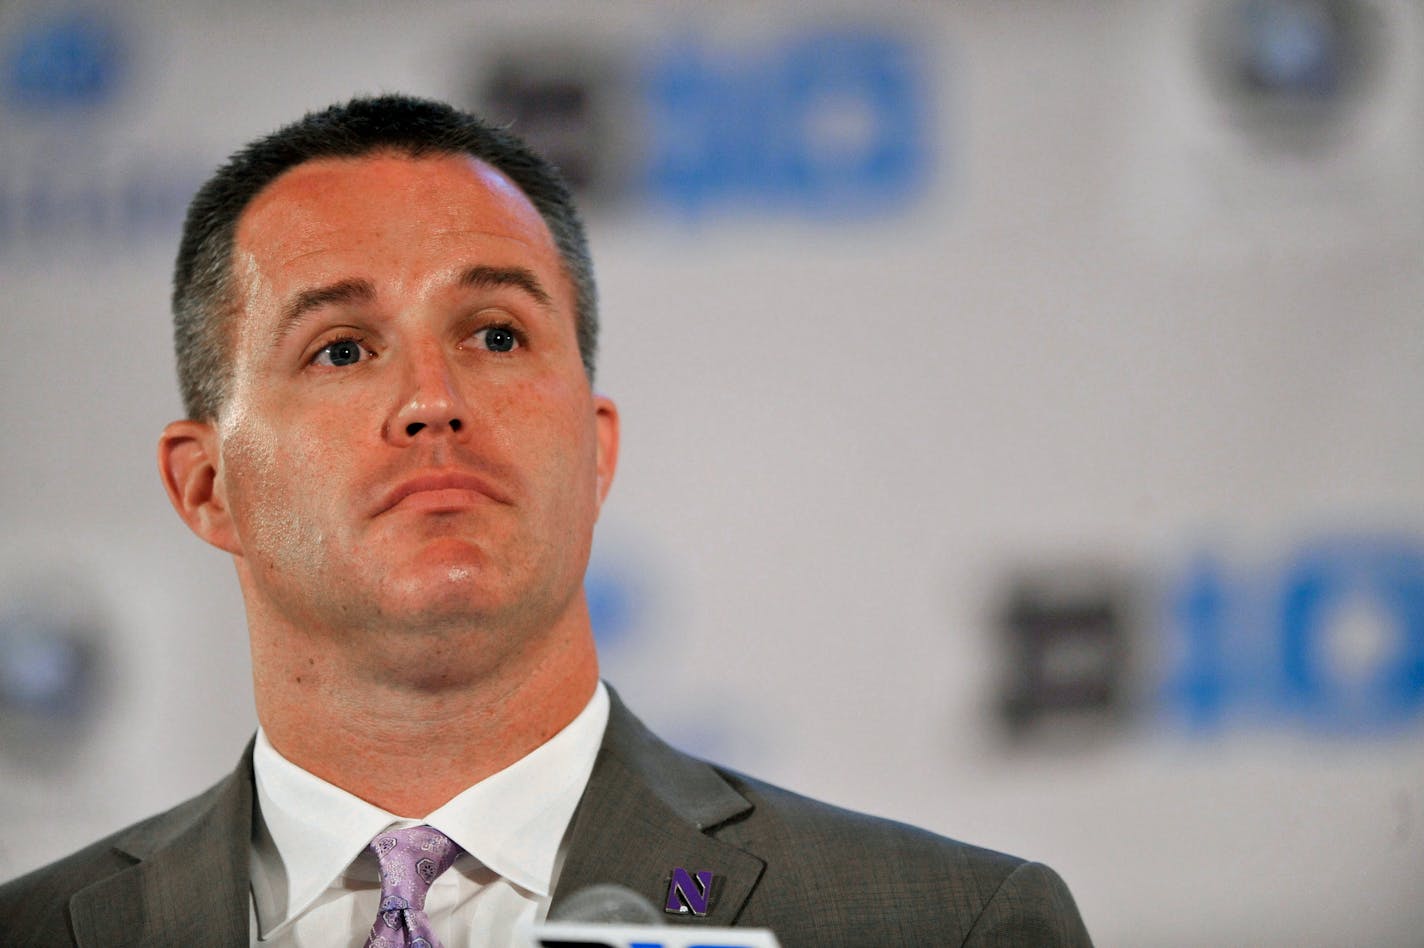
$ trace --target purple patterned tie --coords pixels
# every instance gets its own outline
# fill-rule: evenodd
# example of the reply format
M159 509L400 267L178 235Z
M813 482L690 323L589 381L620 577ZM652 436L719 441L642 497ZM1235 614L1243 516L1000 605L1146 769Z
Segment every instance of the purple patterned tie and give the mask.
M454 863L463 850L445 835L429 826L422 826L385 831L375 837L369 847L379 860L382 886L380 910L366 942L366 948L442 948L432 931L424 907L431 883Z

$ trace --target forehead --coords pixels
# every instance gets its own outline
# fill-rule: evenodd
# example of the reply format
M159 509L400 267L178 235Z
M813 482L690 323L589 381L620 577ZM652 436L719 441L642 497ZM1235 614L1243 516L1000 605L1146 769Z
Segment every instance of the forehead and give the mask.
M526 195L501 172L479 159L459 154L415 158L399 153L378 153L357 158L318 159L300 164L280 175L254 198L238 219L235 244L239 282L257 275L277 283L330 276L427 276L412 271L439 266L447 257L451 266L488 262L489 257L512 257L562 273L562 263L546 224ZM454 260L464 254L481 259ZM347 272L366 269L376 273Z

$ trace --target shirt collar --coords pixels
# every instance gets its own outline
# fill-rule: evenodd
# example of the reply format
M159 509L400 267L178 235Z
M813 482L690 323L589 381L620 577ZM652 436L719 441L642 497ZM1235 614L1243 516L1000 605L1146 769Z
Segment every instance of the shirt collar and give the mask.
M540 898L548 898L563 837L591 773L607 723L610 699L601 681L587 705L562 731L515 763L473 785L419 821L399 818L316 776L280 756L259 727L253 758L259 812L252 849L252 892L261 937L267 938L303 913L360 857L373 837L389 827L427 823L445 833L484 866Z

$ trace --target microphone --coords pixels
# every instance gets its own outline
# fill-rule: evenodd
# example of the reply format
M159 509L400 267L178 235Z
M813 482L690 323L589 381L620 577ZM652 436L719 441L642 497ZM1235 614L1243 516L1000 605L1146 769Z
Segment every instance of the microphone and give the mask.
M582 888L574 893L549 915L549 922L617 923L656 926L661 924L662 918L650 901L625 886L609 883L601 883Z
M585 887L572 894L547 921L532 926L530 943L538 948L781 948L770 929L662 925L662 916L648 900L626 887L606 883Z

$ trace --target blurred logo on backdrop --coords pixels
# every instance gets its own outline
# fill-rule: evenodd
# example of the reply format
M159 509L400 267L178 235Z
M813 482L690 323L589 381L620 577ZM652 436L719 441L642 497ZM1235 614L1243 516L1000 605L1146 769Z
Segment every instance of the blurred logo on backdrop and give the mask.
M1369 0L1235 0L1213 6L1204 22L1202 59L1210 86L1237 128L1264 145L1306 151L1338 141L1350 132L1350 121L1381 73L1384 32L1381 11Z
M467 105L518 132L555 160L589 202L606 205L645 204L695 218L726 212L837 218L883 215L906 208L928 185L933 137L926 66L920 46L901 35L870 27L862 29L809 29L737 46L691 38L637 48L505 43L496 54L480 57L467 86Z
M1302 543L1271 563L1242 562L1204 551L1158 586L1118 573L1071 564L1016 573L1007 582L997 626L1002 660L996 717L1011 740L1021 742L1072 735L1111 736L1136 722L1162 719L1204 736L1250 727L1346 737L1391 734L1424 720L1424 539L1391 535L1335 536Z
M97 11L76 10L37 20L13 35L6 58L7 100L12 107L31 113L51 113L62 110L99 107L111 101L123 83L128 52L122 32L114 19Z
M59 568L37 574L32 570L8 569L0 596L0 759L13 766L42 769L69 765L80 756L90 730L102 714L105 694L106 646L111 629L96 595L84 582L79 571Z
M638 577L640 573L628 554L592 557L585 575L584 587L591 624L597 645L603 654L615 654L632 644L642 631L644 624L642 615L648 596Z
M1101 567L1072 565L1021 572L1011 580L997 619L1002 654L998 714L1000 721L1012 739L1025 739L1052 727L1056 733L1071 728L1092 732L1126 718L1131 707L1130 634L1133 626L1131 584Z
M756 762L753 756L767 744L760 721L729 706L728 693L737 687L697 664L691 652L686 622L668 613L682 601L674 590L678 577L668 574L676 559L654 554L647 540L615 527L600 526L585 576L584 590L597 647L601 677L635 697L639 713L654 724L662 737L684 750L703 757L736 760L743 766Z
M50 11L40 8L3 38L0 99L6 133L0 141L0 257L25 252L51 257L55 251L100 250L106 255L157 243L167 248L173 245L189 198L208 170L176 143L154 144L144 126L149 99L137 77L155 63L138 40L147 32L107 7L97 6Z

